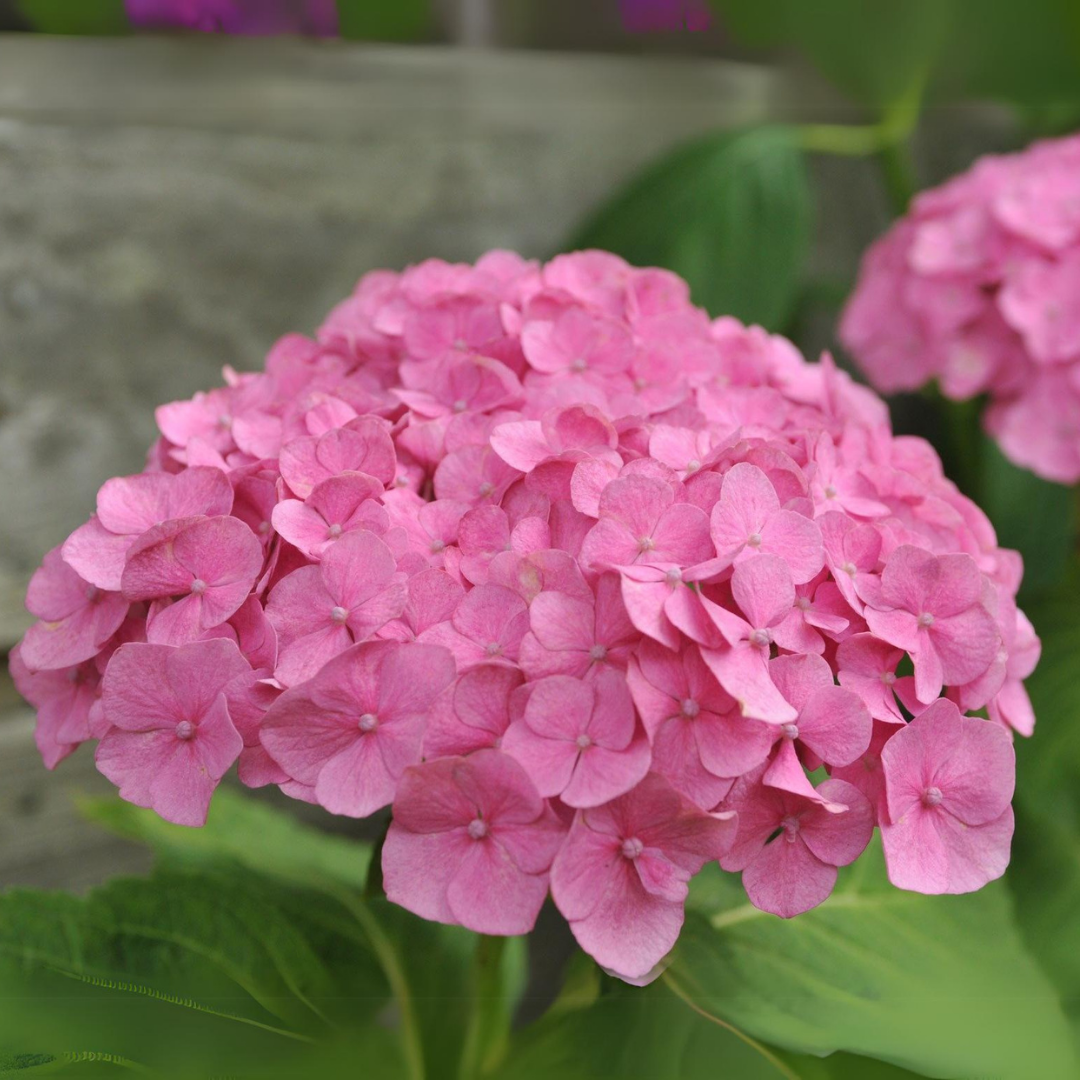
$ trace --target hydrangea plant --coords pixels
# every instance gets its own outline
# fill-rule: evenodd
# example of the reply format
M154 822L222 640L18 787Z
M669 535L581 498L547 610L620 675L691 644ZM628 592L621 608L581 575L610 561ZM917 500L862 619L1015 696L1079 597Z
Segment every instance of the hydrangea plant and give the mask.
M788 919L820 905L879 828L892 884L926 894L974 891L1005 872L1013 827L1014 733L1030 735L1035 720L1022 683L1037 661L1040 643L1015 601L1023 570L978 507L948 480L928 442L893 435L883 403L824 358L809 364L787 340L695 308L680 277L589 250L541 264L498 250L467 266L431 260L401 272L369 272L311 339L293 334L276 343L260 373L225 372L225 385L157 409L160 434L141 473L105 483L94 516L44 559L26 600L37 620L12 658L18 687L38 709L37 741L48 767L93 740L97 765L127 800L179 825L202 826L217 785L235 764L240 780L358 819L391 808L380 868L387 898L424 918L495 936L530 932L549 893L581 946L607 970L634 982L656 975L679 936L690 879L709 863L738 874L753 906Z

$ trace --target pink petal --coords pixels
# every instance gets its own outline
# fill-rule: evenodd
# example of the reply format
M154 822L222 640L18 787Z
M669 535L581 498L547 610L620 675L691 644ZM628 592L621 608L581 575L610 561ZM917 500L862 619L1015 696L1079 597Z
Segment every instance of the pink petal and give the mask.
M818 859L796 835L782 833L762 849L760 853L743 872L742 880L748 896L755 907L784 918L791 918L812 909L828 898L836 882L837 870Z
M848 809L841 813L832 812L826 805L813 806L801 815L799 822L799 834L806 845L815 856L829 865L844 866L854 862L865 849L873 834L874 820L872 807L867 799L852 785L838 779L828 779L817 788L818 796L832 806L842 805Z
M525 721L517 721L508 727L501 741L501 749L524 767L540 794L545 797L560 795L570 782L578 762L580 750L573 740L559 737L546 737L538 733Z
M797 718L796 710L784 699L770 678L766 653L756 647L746 644L723 650L702 650L702 657L725 690L736 699L742 715L776 723L789 723Z
M526 934L532 930L548 890L547 876L528 874L520 870L510 855L494 837L487 837L475 842L465 852L447 890L448 906L461 924L478 933L507 935Z
M731 579L733 597L753 629L764 629L777 623L789 612L795 601L795 592L790 570L785 562L775 555L764 554L737 565Z

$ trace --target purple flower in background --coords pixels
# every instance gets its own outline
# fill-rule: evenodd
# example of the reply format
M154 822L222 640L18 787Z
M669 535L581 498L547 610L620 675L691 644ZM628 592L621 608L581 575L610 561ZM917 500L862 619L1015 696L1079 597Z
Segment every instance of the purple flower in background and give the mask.
M133 25L148 28L177 28L205 32L253 36L292 34L333 37L338 35L338 18L335 0L125 0L127 13Z
M703 31L709 28L711 20L710 10L705 0L619 0L619 10L624 29L631 33L646 33L686 29L694 32Z

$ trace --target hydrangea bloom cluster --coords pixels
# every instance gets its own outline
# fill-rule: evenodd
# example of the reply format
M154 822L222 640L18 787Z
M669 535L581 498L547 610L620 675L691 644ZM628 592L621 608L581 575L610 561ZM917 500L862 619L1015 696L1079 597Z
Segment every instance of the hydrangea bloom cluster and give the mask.
M1023 571L1016 553L998 549L990 522L947 479L926 442L892 436L883 402L824 360L809 365L786 340L695 309L680 278L596 251L561 256L544 265L494 251L471 266L429 261L400 273L370 272L311 339L290 335L274 346L261 373L225 372L225 386L157 410L161 434L142 473L105 483L92 518L46 558L29 587L28 606L38 619L13 658L18 686L39 711L37 741L50 768L85 741L97 740L96 763L128 799L180 824L203 824L214 788L235 762L243 784L273 786L336 814L360 817L393 807L382 857L387 896L422 916L497 935L528 932L549 892L585 949L620 976L643 978L677 940L690 878L709 861L738 872L755 905L786 918L816 906L880 827L893 881L929 893L973 890L1004 871L1012 832L1013 732L1030 733L1034 719L1022 683L1037 661L1039 642L1013 600Z
M1068 484L1080 478L1080 136L1036 143L1020 154L983 157L971 170L915 198L910 212L866 253L857 287L841 320L840 335L876 387L885 392L913 389L935 378L946 396L960 400L987 393L990 402L983 423L1011 460L1045 478Z

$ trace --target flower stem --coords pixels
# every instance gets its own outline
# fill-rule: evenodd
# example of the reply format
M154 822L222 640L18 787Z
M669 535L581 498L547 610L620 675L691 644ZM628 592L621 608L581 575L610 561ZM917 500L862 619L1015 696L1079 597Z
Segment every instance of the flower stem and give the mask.
M915 173L908 149L908 144L918 122L925 79L921 75L913 81L907 93L884 110L878 123L863 125L824 124L801 125L797 129L800 145L804 151L842 156L877 157L894 210L898 214L903 214L917 188Z
M502 960L506 938L481 935L474 951L469 985L470 1011L458 1074L458 1080L476 1080L495 1064L505 1049L509 1031L509 1016L502 983Z
M426 1073L421 1035L411 992L403 965L390 939L364 900L355 897L347 889L335 888L331 891L350 912L362 929L389 984L400 1017L402 1047L409 1080L425 1080Z

